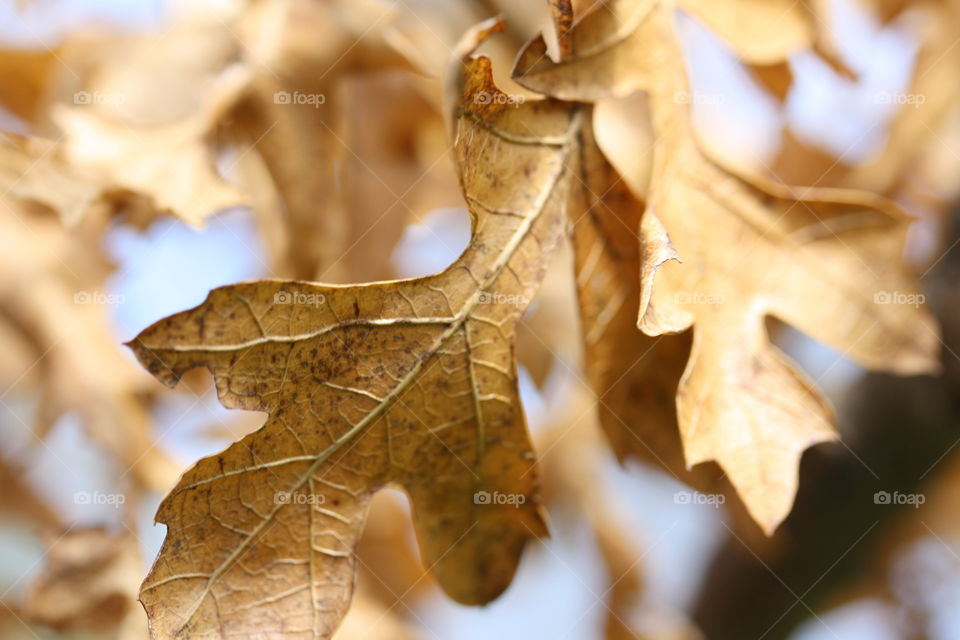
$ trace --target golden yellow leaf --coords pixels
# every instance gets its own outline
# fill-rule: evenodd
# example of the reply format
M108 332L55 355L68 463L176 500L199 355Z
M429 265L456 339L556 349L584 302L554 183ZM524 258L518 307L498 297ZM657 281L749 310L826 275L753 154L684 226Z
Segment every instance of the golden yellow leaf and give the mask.
M670 6L621 1L589 13L571 34L573 56L557 65L544 58L544 41L535 41L518 57L517 79L531 89L566 99L587 101L648 91L655 136L653 168L641 230L641 301L638 326L649 335L679 332L695 326L691 355L678 390L678 418L688 466L715 459L724 468L755 520L770 534L788 513L796 491L798 459L808 446L835 438L832 412L811 383L769 342L764 325L765 316L774 315L868 367L908 374L935 371L938 337L934 324L922 307L923 297L903 264L901 253L908 219L891 202L865 193L826 189L795 189L733 172L706 155L694 138L685 97L689 89L671 21Z
M129 343L143 366L171 386L187 370L203 365L213 372L221 401L229 407L266 411L270 417L261 429L188 470L156 516L170 528L161 553L140 594L156 638L223 638L252 634L265 639L330 637L349 605L356 543L371 494L387 484L402 486L411 496L422 556L445 591L461 603L485 603L500 593L510 582L525 541L546 532L538 508L535 464L518 399L512 340L515 322L533 295L560 234L570 182L567 160L576 149L580 107L552 101L508 105L494 86L488 59L467 60L458 118L455 149L474 231L469 248L445 272L424 278L356 286L335 286L293 281L263 281L215 289L201 306L158 322Z

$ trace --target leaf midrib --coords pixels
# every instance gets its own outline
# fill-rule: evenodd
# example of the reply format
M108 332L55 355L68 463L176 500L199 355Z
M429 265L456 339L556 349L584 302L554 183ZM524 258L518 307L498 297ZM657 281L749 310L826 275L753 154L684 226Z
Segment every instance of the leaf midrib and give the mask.
M525 218L499 255L489 276L479 285L457 313L449 322L448 326L425 352L426 357L419 358L407 374L378 405L313 459L313 463L288 491L292 493L303 487L332 456L388 410L397 398L401 396L419 375L423 367L462 326L476 307L480 297L500 275L542 214L560 179L569 170L562 161L560 166L546 188L541 192L532 214ZM287 504L277 504L266 516L210 575L206 585L177 631L178 636L193 618L217 581L233 564L257 537L273 520L274 516ZM565 156L575 136L570 135L579 125L581 115L578 109L572 115L566 143L562 149ZM443 273L445 273L460 266L461 258ZM235 345L225 346L227 350L239 348ZM213 482L224 476L219 476L203 483ZM142 591L150 590L153 586L143 586ZM495 135L500 135L497 131L487 127ZM269 341L262 337L258 343ZM249 469L237 471L242 474ZM191 488L201 485L196 482ZM463 123L460 119L458 127Z

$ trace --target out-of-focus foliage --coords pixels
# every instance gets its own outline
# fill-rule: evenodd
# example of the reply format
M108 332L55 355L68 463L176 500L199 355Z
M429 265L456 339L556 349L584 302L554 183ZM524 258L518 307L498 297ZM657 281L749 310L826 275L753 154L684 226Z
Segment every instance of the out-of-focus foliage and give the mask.
M699 1L252 0L220 3L171 2L151 28L82 23L30 46L0 41L0 456L0 550L26 541L33 558L0 585L0 636L146 640L150 623L154 638L431 638L444 593L470 605L489 602L520 577L501 600L525 597L525 570L549 556L587 585L543 535L583 535L597 567L583 615L605 639L785 638L805 624L832 632L830 608L872 601L900 637L948 638L960 634L941 604L960 592L960 530L957 525L957 232L948 214L960 191L960 4L954 0ZM129 356L116 329L117 282L131 268L108 250L114 236L185 224L200 234L240 207L257 231L260 281L220 288L200 307L160 321L130 343L142 365L177 390L164 390ZM712 524L683 598L653 579L674 527L706 517ZM869 112L875 151L854 161L802 122L803 113L822 113L829 85L857 97L821 125L841 130ZM226 406L268 412L207 420L188 437L233 445L193 466L164 442L183 417L199 412L215 389ZM729 135L723 123L746 93L776 116L762 143ZM395 282L398 250L418 239L433 251L452 254L440 274ZM96 456L95 473L108 490L88 490L79 456L61 455L68 424ZM842 357L868 368L908 375L945 371L943 378L830 377ZM465 252L435 223L445 213L473 223ZM4 13L31 34L48 3L26 2ZM813 361L822 348L796 339L778 320L835 349L824 365ZM884 79L868 59L894 55L904 76ZM158 519L169 527L162 551L148 524L161 497ZM690 25L712 38L723 59L706 56ZM625 487L629 477L650 480L639 503ZM45 456L60 468L56 483L33 464Z

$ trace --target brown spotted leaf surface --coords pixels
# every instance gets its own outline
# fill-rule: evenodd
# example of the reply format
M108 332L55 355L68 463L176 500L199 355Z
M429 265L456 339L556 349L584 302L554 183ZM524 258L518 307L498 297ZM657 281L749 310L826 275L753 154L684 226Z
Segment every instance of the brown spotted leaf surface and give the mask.
M695 139L686 102L676 97L690 94L673 24L674 3L624 2L601 4L568 32L570 56L556 64L546 57L543 40L534 41L520 54L514 74L524 86L562 99L592 101L647 91L655 138L645 213L640 224L640 287L639 328L650 337L694 329L690 356L677 389L677 414L687 466L714 460L725 470L755 520L770 534L789 512L796 492L799 460L805 448L835 438L833 412L812 383L769 341L764 318L775 316L865 366L909 375L937 369L938 331L922 306L917 285L903 264L902 253L908 218L886 200L865 193L830 189L792 188L732 171L706 154Z
M518 397L512 341L516 321L535 292L550 253L562 232L569 181L567 160L577 144L579 106L551 101L512 105L503 100L474 100L479 91L496 96L488 59L466 61L462 96L455 123L455 151L472 220L472 242L448 270L430 277L357 286L335 286L293 281L263 281L216 288L200 306L159 321L129 343L143 366L171 386L185 371L202 365L212 371L220 399L227 407L268 412L264 427L190 469L160 507L157 519L168 526L166 542L140 593L156 638L330 638L349 605L354 573L354 551L371 495L386 484L402 487L411 498L422 557L445 591L461 603L489 602L508 586L526 540L546 533L537 501L537 472ZM509 496L518 504L485 504L474 495Z

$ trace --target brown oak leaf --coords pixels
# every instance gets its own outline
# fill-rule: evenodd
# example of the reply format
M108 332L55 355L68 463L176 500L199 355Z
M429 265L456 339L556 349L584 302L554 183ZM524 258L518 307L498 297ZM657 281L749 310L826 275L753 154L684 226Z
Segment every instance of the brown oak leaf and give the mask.
M129 343L143 366L171 386L185 371L202 365L213 371L220 400L228 407L268 412L266 425L220 453L196 463L162 504L156 518L170 527L161 552L140 593L156 638L328 638L350 604L356 544L371 495L386 484L402 487L411 497L422 557L446 592L461 603L485 603L509 585L525 541L546 532L538 507L535 463L519 403L512 343L515 323L532 296L561 233L570 181L566 159L576 149L580 107L554 101L510 105L493 85L489 59L464 60L465 77L456 123L455 151L474 229L469 247L447 271L425 278L346 287L294 281L262 281L217 288L200 307L161 320Z

